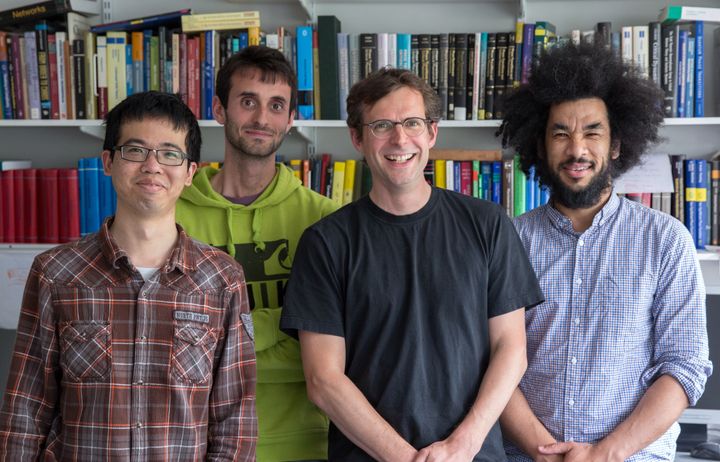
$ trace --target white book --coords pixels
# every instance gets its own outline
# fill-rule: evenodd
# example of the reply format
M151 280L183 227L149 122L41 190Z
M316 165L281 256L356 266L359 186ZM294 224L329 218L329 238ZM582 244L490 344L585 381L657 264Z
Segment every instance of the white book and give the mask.
M27 86L27 92L29 107L29 119L36 120L41 119L40 95L39 86L39 73L37 55L37 44L35 31L27 31L24 33L25 57L25 79Z
M680 21L678 20L689 21L720 22L720 8L706 7L668 5L662 9L658 17L660 21L667 22Z
M581 42L581 31L578 29L573 29L571 32L571 40L574 45L579 45Z
M397 48L397 33L388 33L388 65L394 68L398 67Z
M106 46L107 44L105 35L98 35L96 38L96 49L95 60L97 80L97 89L105 88L107 92L107 53ZM95 95L99 97L99 92Z
M629 63L632 63L634 58L633 51L633 30L632 26L623 26L621 30L621 56L623 60Z
M389 45L389 33L377 33L377 49L378 65L378 69L382 69L390 64L389 59L389 51L388 53Z
M649 28L646 24L642 26L632 26L633 34L633 45L632 43L633 60L643 78L648 78L649 72Z
M56 34L56 54L57 68L58 90L58 102L59 118L64 120L68 118L67 105L66 82L65 53L65 44L67 40L67 36L65 32L58 31Z
M340 116L341 120L347 120L347 109L346 100L349 92L350 84L350 71L348 43L348 34L341 32L337 34L338 62L339 80Z
M450 191L455 191L454 176L454 160L446 160L446 189Z
M348 35L349 57L349 63L350 85L351 88L356 83L361 80L360 59L360 55L359 34L353 33Z

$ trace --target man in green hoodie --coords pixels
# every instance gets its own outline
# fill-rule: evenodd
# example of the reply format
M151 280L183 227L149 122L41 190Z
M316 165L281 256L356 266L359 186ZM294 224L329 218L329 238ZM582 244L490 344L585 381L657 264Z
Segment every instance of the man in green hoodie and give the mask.
M298 342L278 330L284 293L299 238L307 227L337 209L332 201L304 187L288 167L275 162L275 154L292 125L296 101L296 77L291 66L278 50L253 45L232 56L218 72L213 108L214 118L225 128L225 149L223 169L207 167L198 170L191 186L184 191L177 205L176 218L190 236L226 251L243 265L254 323L257 361L257 408L259 431L257 458L258 462L271 462L327 459L327 421L324 414L308 400L301 361Z

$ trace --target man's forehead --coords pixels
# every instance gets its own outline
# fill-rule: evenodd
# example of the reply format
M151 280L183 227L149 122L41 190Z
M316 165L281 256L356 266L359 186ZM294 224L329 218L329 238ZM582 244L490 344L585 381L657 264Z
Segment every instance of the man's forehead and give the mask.
M265 71L257 68L246 68L236 71L233 75L234 80L238 80L243 81L247 80L251 81L255 81L270 85L282 85L287 87L288 91L290 91L290 86L286 79L280 74L276 72Z

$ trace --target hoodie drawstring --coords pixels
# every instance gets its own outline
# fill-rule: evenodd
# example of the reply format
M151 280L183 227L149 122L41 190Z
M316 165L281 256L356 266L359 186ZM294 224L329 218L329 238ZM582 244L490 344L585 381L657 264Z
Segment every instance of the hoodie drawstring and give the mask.
M265 251L265 243L261 239L262 215L262 207L254 209L252 224L252 238L255 245L255 251Z

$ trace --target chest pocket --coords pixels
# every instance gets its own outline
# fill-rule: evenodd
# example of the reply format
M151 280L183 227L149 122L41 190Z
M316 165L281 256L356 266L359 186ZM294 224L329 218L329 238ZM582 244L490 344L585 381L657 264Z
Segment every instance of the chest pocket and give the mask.
M66 379L77 382L88 381L99 381L107 378L111 369L112 356L111 343L111 329L109 323L105 321L72 321L60 324L61 366Z
M172 361L172 374L182 382L197 384L203 384L207 383L211 373L214 360L214 354L218 339L217 330L184 322L176 324L174 331Z

